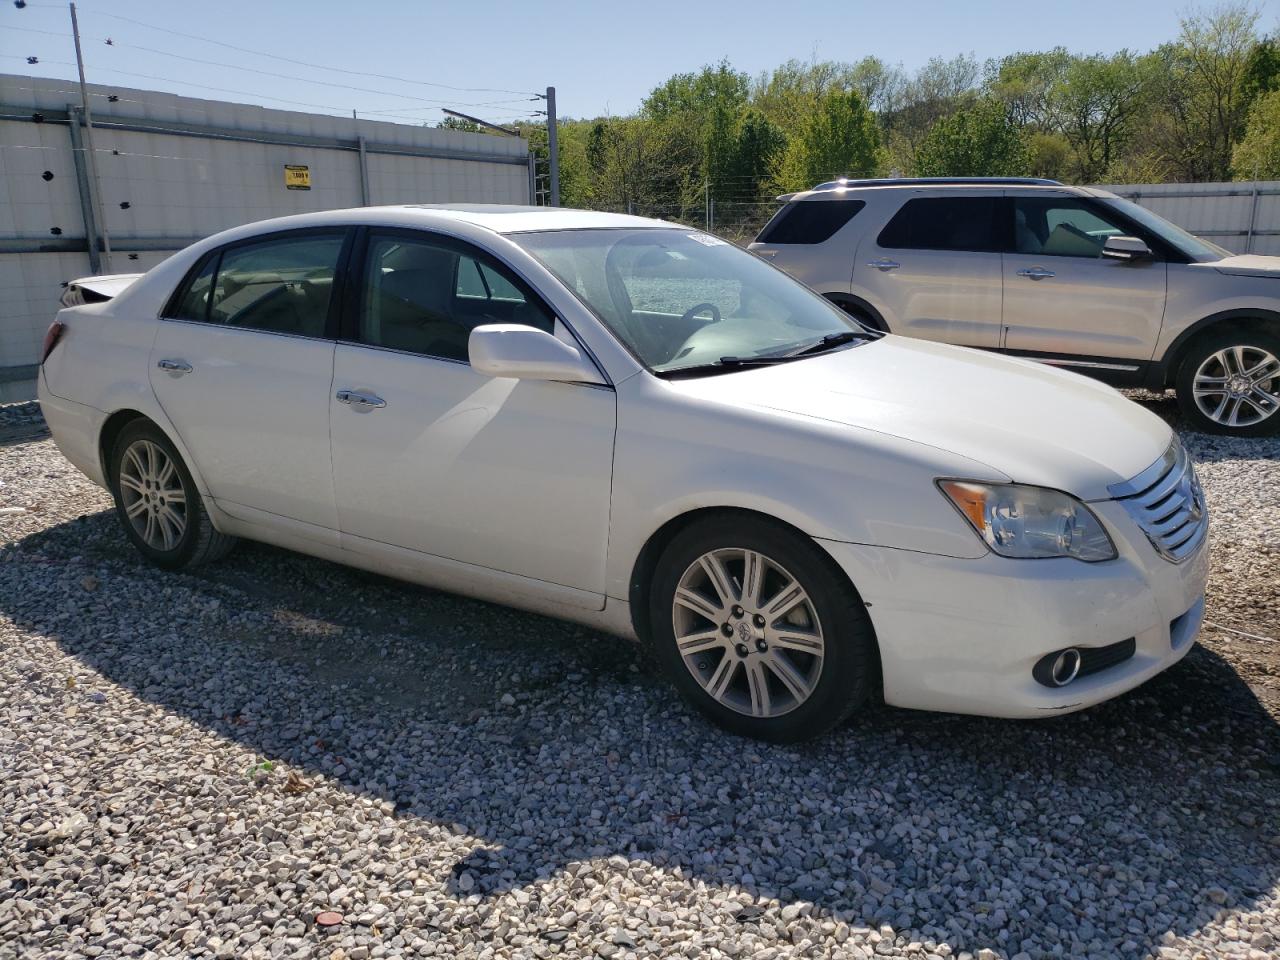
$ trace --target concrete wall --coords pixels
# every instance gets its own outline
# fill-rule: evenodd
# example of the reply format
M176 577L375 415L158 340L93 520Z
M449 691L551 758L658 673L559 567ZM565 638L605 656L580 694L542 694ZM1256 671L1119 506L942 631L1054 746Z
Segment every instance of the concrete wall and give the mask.
M522 139L280 110L124 88L90 85L102 210L112 249L110 272L142 272L196 239L238 224L289 214L362 205L367 191L369 204L416 202L529 203L528 143ZM78 85L67 81L0 74L0 401L30 398L34 365L64 281L109 269L104 261L92 265L82 190L85 151L74 149L72 124L80 101ZM309 166L311 190L285 189L285 164ZM365 147L362 177L361 138Z

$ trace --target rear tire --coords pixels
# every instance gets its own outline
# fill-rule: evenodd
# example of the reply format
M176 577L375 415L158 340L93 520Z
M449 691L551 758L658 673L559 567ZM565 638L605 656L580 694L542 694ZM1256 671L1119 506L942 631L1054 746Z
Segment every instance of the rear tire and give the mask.
M177 450L164 433L151 421L140 418L129 423L121 431L111 451L108 474L117 514L126 535L142 555L159 567L171 570L194 567L222 558L234 547L238 538L220 533L214 528L190 473Z
M1192 426L1201 432L1244 437L1272 436L1280 432L1280 336L1260 328L1229 328L1201 337L1191 345L1178 370L1175 387L1180 410Z
M818 546L779 522L725 514L698 521L677 534L658 559L650 596L650 622L655 653L681 694L698 710L733 733L778 743L797 742L823 735L869 701L879 682L879 659L873 628L860 596Z

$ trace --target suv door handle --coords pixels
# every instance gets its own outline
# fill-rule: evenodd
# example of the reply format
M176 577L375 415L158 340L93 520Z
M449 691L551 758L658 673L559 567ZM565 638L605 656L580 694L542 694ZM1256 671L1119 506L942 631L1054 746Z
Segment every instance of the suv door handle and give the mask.
M1051 278L1055 276L1055 272L1042 267L1036 266L1037 267L1025 268L1017 271L1017 275L1035 280L1039 280L1047 278Z
M189 363L179 359L162 359L157 362L157 367L175 376L181 376L191 372L193 368Z
M386 407L386 401L374 394L342 389L334 395L339 402L353 406L377 409Z
M877 269L883 272L885 272L899 268L902 265L898 262L884 257L867 262L867 266Z

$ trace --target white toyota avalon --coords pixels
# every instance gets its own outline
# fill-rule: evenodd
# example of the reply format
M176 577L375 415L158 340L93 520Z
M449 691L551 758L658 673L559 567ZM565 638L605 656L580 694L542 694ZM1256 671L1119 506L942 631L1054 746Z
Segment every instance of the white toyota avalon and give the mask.
M220 558L242 537L644 639L690 703L733 731L782 742L816 736L875 698L903 707L1014 717L1055 716L1131 690L1187 654L1202 623L1207 565L1205 504L1192 464L1168 425L1101 384L1031 362L867 331L819 296L752 255L693 228L620 215L520 207L400 206L303 215L232 229L189 247L137 279L113 278L86 303L60 310L46 341L38 394L55 441L71 463L112 492L124 533L151 562L173 570Z

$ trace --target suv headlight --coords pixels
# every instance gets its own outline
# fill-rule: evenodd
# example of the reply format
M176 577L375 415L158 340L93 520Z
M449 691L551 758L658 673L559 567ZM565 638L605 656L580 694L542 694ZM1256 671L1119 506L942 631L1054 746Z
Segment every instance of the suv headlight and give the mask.
M937 485L994 553L1005 557L1020 558L1072 557L1089 563L1114 559L1117 555L1114 545L1094 513L1080 500L1056 490L1019 484L997 484L957 480L939 480Z

